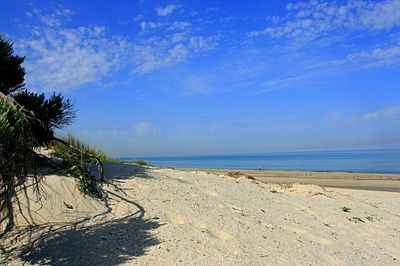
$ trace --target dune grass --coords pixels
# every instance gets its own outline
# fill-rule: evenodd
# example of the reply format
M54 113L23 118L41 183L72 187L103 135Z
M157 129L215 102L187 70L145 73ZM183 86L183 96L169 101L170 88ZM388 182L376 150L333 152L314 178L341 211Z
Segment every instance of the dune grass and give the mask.
M60 138L70 145L80 150L84 153L92 155L99 159L103 162L108 163L125 163L136 164L144 166L154 166L146 161L140 159L128 162L113 158L108 156L101 148L93 146L84 140L78 138L70 134L66 136ZM58 157L64 160L71 161L75 161L80 160L85 163L89 163L93 162L93 157L82 154L72 153L70 148L62 144L57 142L53 142L49 147L52 151L51 155Z
M82 154L75 153L71 153L71 149L68 147L56 141L51 144L49 148L52 150L52 155L68 161L76 161L78 160L87 163L93 162L93 157L85 154L89 154L98 158L103 162L121 162L121 161L110 157L100 148L92 146L91 144L70 134L66 136L60 138L70 145L83 152Z
M137 160L129 162L132 164L136 164L144 166L153 166L153 165L143 160Z

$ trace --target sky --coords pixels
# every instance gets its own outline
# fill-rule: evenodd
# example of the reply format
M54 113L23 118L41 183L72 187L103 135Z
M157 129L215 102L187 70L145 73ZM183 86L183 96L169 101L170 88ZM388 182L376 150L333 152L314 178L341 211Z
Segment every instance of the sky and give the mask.
M78 119L57 134L71 133L103 149L113 157L126 157L308 150L390 148L400 148L400 0L374 1L361 0L337 1L222 1L215 0L171 1L140 0L94 1L14 0L0 2L0 31L3 37L13 41L16 54L25 56L26 86L30 90L47 93L60 92L75 103Z

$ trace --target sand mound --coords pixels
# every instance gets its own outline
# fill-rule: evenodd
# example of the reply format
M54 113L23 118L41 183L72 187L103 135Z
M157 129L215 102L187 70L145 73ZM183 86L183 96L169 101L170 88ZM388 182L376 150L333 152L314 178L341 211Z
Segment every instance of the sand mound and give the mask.
M21 212L18 212L16 221L18 226L32 225L46 223L71 222L76 220L90 217L105 210L105 206L99 201L85 196L78 190L74 179L70 177L53 175L45 176L40 184L40 195L34 192L33 187L29 185L26 196L22 191L18 194L21 204Z
M236 179L241 178L249 179L251 180L255 180L254 177L251 176L246 174L239 171L230 171L225 174L225 176L231 177Z
M311 185L299 184L296 183L292 185L287 189L287 192L291 194L295 194L304 196L308 196L325 195L328 193L327 190L319 186L313 185Z

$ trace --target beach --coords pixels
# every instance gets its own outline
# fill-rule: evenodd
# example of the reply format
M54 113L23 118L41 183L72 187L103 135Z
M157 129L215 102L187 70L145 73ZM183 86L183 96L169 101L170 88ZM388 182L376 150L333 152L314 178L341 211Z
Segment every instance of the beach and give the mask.
M14 265L28 264L75 265L283 265L399 265L400 255L400 193L393 192L323 187L312 184L302 184L304 179L321 182L358 181L363 182L374 180L382 186L384 182L399 182L398 175L385 175L346 173L268 172L265 181L262 176L257 176L257 171L231 177L226 175L227 170L182 170L124 164L106 164L107 177L110 183L103 185L104 199L98 200L83 196L78 190L72 178L58 175L45 176L42 185L46 192L40 204L29 189L27 199L20 195L23 214L17 217L18 226L3 245L8 254L2 256L3 263Z
M342 188L356 189L377 190L385 191L400 192L400 174L365 173L335 172L296 171L263 170L224 169L217 169L179 168L183 171L203 171L220 175L225 173L238 171L246 175L251 176L260 181L267 183L292 184L295 183L319 185L323 187Z

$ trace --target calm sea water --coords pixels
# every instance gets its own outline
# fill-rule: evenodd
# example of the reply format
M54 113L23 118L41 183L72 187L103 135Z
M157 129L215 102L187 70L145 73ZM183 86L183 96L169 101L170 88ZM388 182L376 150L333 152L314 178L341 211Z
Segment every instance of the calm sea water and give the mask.
M122 160L129 160L142 159L156 166L170 166L178 168L212 168L235 169L252 169L281 170L298 170L321 171L371 172L376 173L400 173L400 149L382 149L378 150L358 150L324 151L288 152L259 153L255 154L236 154L187 156L165 157L122 158Z

